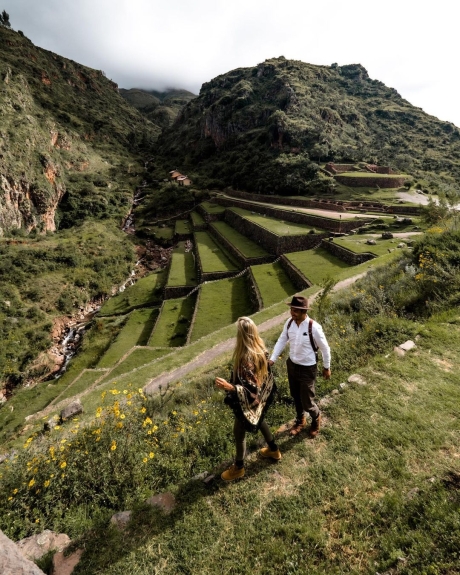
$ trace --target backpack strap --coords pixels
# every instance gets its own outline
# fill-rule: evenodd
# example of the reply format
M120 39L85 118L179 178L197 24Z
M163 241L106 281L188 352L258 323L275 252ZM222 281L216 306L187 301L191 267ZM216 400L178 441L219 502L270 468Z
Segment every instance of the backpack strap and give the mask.
M293 321L294 321L293 318L291 318L288 323L286 328L287 332L287 339L289 339L289 329Z
M313 337L312 332L313 319L310 319L309 321L308 332L312 349L315 353L316 361L318 361L318 347Z

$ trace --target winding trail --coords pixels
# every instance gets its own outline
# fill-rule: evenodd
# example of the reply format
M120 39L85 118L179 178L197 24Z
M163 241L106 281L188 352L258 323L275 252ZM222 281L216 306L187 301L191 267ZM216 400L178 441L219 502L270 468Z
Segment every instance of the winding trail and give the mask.
M191 361L177 368L165 373L159 375L149 381L144 388L145 394L153 394L161 387L178 380L192 372L206 365L224 353L232 351L236 343L236 337L228 339L205 351L200 354ZM287 311L261 323L258 327L260 334L284 323L288 317ZM367 272L362 273L337 283L334 287L333 291L338 291L351 285L359 279L365 276ZM318 290L313 296L309 297L310 304L322 290Z

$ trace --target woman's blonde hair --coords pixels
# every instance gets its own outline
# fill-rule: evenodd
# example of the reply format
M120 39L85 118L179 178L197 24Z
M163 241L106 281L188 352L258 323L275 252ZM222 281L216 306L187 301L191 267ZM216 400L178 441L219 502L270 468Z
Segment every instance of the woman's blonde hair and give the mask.
M257 380L259 387L268 375L268 367L266 355L267 353L264 342L259 335L257 327L253 321L247 317L240 317L237 321L237 331L236 346L233 355L233 364L234 374L236 375L240 367L244 364L252 364Z

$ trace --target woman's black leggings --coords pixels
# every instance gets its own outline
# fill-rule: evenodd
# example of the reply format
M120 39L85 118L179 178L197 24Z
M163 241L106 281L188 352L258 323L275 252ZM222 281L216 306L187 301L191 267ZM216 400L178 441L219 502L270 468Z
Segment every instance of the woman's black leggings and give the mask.
M234 431L235 442L236 446L236 461L243 461L245 456L246 448L246 431L243 423L237 418L235 418L233 431ZM268 425L265 420L261 423L260 429L267 443L268 444L273 442L274 440L273 434L271 432Z

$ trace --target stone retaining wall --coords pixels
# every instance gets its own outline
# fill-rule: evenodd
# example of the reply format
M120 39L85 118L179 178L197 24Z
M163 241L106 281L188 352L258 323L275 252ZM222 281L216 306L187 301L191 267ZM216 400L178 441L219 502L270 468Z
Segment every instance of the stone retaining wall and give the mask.
M243 268L248 267L252 265L256 265L273 262L276 256L269 254L267 256L251 257L247 257L233 244L218 230L211 224L208 230L211 235L220 243L227 249Z
M284 255L282 255L279 261L285 272L293 284L297 291L301 291L311 286L312 284L296 266Z
M201 294L201 287L196 291L198 291L196 299L194 311L192 317L192 319L190 323L188 331L185 345L191 344L190 343L190 342L194 326L196 319L197 311L199 307L200 298Z
M196 286L165 286L163 293L164 300L179 298L184 297L190 294L194 290Z
M200 204L196 207L196 211L203 217L203 219L208 223L225 219L224 218L224 213L216 213L212 214L206 211L203 206Z
M189 232L189 233L180 234L176 233L174 235L174 240L175 242L184 241L188 240L192 238L193 232Z
M343 261L351 265L358 265L365 262L375 258L376 256L371 253L357 253L350 250L331 241L327 240L323 240L321 243L321 247L322 247L329 251L329 252Z
M253 312L254 313L263 309L264 306L262 297L256 281L253 274L252 270L249 266L248 271L248 286Z
M230 210L226 210L226 221L233 227L242 234L248 237L253 241L268 251L273 253L279 256L286 252L292 252L310 249L319 245L324 235L314 234L283 236L279 236L257 224L249 220Z
M407 178L407 177L373 177L370 174L370 177L358 177L337 175L333 178L341 184L352 187L368 187L391 188L397 188L402 187Z
M390 206L386 209L387 213L397 214L401 214L418 215L421 213L421 207L419 206Z

